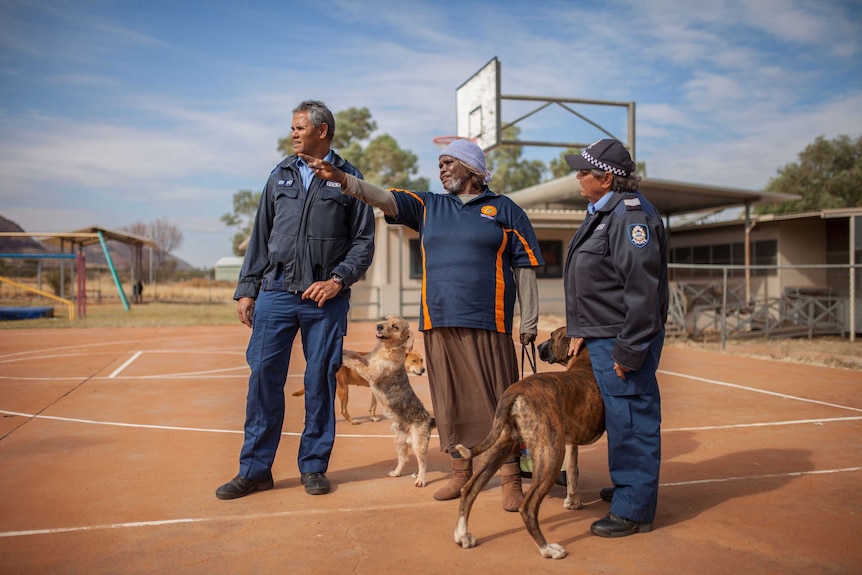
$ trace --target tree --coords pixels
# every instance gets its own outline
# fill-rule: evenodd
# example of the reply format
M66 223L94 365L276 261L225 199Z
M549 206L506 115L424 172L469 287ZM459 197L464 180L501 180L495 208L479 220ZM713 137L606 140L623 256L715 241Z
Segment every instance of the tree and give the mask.
M550 160L550 171L553 178L559 178L567 175L573 171L573 170L565 160L565 155L579 155L582 150L577 148L567 148L565 151L561 152L559 156ZM646 177L646 164L643 162L636 162L637 170L637 174L642 177Z
M428 178L416 177L418 171L418 157L411 152L400 148L394 137L384 133L371 139L372 134L378 129L368 108L352 108L335 113L336 129L332 147L359 170L366 180L386 186L418 190L428 190L430 185ZM238 228L232 239L233 254L240 256L245 252L240 247L251 233L260 195L249 190L240 190L233 195L233 212L224 214L220 220L228 226ZM278 140L277 150L286 156L293 155L292 140L289 136Z
M568 148L560 153L557 158L552 158L549 163L549 168L553 179L561 178L572 172L573 170L568 164L565 159L565 155L576 155L580 154L581 150L577 148Z
M156 246L155 255L158 268L161 268L164 260L166 256L182 245L183 239L183 235L180 229L166 219L161 218L152 222L149 227L149 236Z
M800 153L797 162L788 164L778 171L778 176L770 180L766 187L767 191L800 195L800 200L754 207L757 213L790 213L839 208L862 207L862 136L852 139L846 135L842 135L832 140L826 140L823 136L819 136Z
M366 180L389 187L425 190L429 188L428 178L414 178L418 172L418 157L408 150L401 149L395 139L388 134L382 134L371 139L372 134L377 130L377 125L368 109L352 107L335 113L336 128L332 146L343 157L360 170ZM278 150L287 156L293 154L292 140L289 136L278 140Z
M487 154L487 161L488 169L493 175L491 187L496 193L507 194L541 183L544 175L547 171L545 164L540 160L530 160L522 159L523 150L522 146L500 146ZM501 140L516 140L521 130L516 126L508 126L503 131Z
M251 234L257 209L260 199L261 192L256 193L250 190L240 190L233 195L233 212L223 214L220 220L228 226L237 228L237 231L232 238L232 248L234 255L241 256L244 254L244 250L239 247Z
M169 222L167 219L161 218L147 224L143 222L136 222L128 226L122 227L123 230L135 235L148 238L155 244L155 248L153 252L154 261L157 268L161 268L166 257L173 251L181 246L184 238L181 230L175 225Z

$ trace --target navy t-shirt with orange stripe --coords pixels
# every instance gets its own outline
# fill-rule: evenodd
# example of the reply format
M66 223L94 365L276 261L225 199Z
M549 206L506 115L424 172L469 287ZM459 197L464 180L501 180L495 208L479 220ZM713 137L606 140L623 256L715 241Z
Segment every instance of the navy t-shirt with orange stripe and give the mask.
M423 271L419 330L424 331L438 327L469 327L511 334L516 290L512 267L540 267L545 264L533 229L525 212L507 196L494 194L486 187L482 194L465 203L455 195L391 189L398 208L398 216L385 218L388 223L405 225L419 232Z

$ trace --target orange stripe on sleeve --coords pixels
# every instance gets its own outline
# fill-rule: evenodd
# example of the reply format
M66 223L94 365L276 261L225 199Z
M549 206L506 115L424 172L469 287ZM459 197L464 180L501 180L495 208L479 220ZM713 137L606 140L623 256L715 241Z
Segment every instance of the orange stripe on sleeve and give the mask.
M410 195L418 201L424 207L425 205L424 201L415 193L409 190L400 189L396 188L390 188L389 190L390 192L403 193Z
M539 264L534 252L531 248L529 244L524 237L519 234L517 230L511 229L513 230L506 230L513 232L519 240L527 254L529 258L532 267L538 267Z

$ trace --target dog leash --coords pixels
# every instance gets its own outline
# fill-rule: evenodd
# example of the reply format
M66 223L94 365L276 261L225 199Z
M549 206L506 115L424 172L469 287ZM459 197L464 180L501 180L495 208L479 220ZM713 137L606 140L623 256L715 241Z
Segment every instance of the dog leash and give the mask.
M525 361L525 357L529 363L533 374L537 374L536 357L536 351L535 342L530 343L531 352L527 353L527 344L522 344L521 364L522 368L521 376L522 380L524 376Z

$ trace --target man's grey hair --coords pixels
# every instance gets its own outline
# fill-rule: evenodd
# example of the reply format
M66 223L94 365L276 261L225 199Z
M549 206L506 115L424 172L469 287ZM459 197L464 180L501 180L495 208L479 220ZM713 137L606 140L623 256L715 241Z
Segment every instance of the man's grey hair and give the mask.
M327 135L330 142L333 140L335 132L335 120L333 115L329 108L321 101L313 100L306 100L301 103L293 110L293 114L304 111L308 113L308 118L310 122L316 128L325 123L328 127Z

